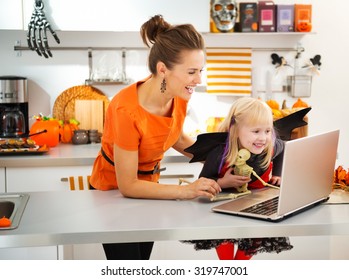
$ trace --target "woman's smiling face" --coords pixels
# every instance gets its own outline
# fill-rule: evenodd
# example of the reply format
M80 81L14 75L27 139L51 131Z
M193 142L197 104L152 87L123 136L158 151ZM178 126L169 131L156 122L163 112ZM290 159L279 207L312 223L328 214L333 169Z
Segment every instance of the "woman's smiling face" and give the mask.
M196 86L202 82L201 78L203 69L205 62L205 56L204 51L200 50L187 50L182 53L183 62L174 66L172 70L167 70L166 77L166 94L174 96L178 96L185 100L189 100Z

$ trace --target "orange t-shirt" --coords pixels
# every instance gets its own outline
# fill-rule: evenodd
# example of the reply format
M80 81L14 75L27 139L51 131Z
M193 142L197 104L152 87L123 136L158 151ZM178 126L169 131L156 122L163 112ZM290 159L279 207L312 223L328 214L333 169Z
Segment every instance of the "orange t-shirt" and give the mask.
M165 152L176 143L181 133L187 109L187 101L176 97L173 99L172 113L172 117L165 117L152 114L148 112L138 104L137 86L145 81L140 81L121 90L112 100L107 109L102 140L102 148L106 155L114 162L113 149L114 143L121 148L130 151L138 151L138 170L145 171L149 171L154 169L155 165L161 161ZM96 189L105 190L116 189L117 185L115 167L108 162L99 152L94 164L90 180L91 185ZM150 181L157 182L159 178L159 173L148 175L137 174L139 179Z

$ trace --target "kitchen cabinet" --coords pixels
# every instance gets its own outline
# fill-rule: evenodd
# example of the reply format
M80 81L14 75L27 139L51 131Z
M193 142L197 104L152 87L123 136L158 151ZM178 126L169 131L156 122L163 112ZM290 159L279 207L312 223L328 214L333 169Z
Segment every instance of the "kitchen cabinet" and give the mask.
M193 181L197 179L198 178L202 168L203 164L198 162L194 163L188 163L183 162L179 163L165 163L161 164L161 167L166 167L166 170L162 172L161 173L160 177L159 182L163 184L177 184L179 183L179 179L182 178L188 181Z
M21 192L49 190L52 191L65 191L69 190L69 183L62 180L70 176L87 175L91 173L92 166L76 166L72 167L66 166L57 166L55 167L10 167L6 169L6 181L8 188L8 192ZM15 258L26 259L77 259L81 260L86 259L105 259L104 251L101 244L75 244L77 245L53 246L27 248L3 249L0 250L0 259L11 259ZM167 184L178 184L179 178L184 178L193 182L198 176L202 167L202 163L172 162L165 162L161 165L167 169L161 175L160 182ZM156 244L156 249L161 244ZM49 212L49 209L44 210Z
M86 176L90 174L93 166L76 166L72 167L66 166L57 166L55 167L10 167L6 168L6 183L8 192L19 192L52 191L66 191L70 190L69 185L67 178L71 176Z
M139 32L140 26L152 16L156 14L162 14L166 20L172 23L177 23L190 22L200 31L205 32L209 31L209 4L210 0L194 0L190 1L182 0L173 1L153 0L146 1L142 0L134 0L130 1L118 0L102 0L98 1L86 0L74 0L76 1L64 0L57 1L49 0L45 0L44 12L53 29L64 31L135 31ZM25 27L28 25L33 9L34 0L23 0L24 22Z
M12 1L4 0L0 0L0 29L7 30L19 30L23 29L23 23L22 4L22 0L10 0Z
M5 186L6 186L5 181L5 168L0 168L0 193L4 193L6 191Z
M202 163L174 162L166 162L166 158L164 163L162 163L161 167L166 167L166 170L162 172L160 178L159 182L166 184L178 184L179 178L183 178L189 181L193 181L198 177L200 172L202 168ZM105 260L105 255L101 244L76 244L71 246L64 246L65 250L65 258L68 259L87 260L91 259L96 260ZM153 258L159 257L160 258L164 258L167 250L172 250L177 247L179 242L175 241L176 242L155 242L154 249Z
M69 184L66 179L71 176L85 176L85 177L91 173L92 166L77 166L35 167L10 167L6 168L6 182L5 179L5 168L0 168L0 181L3 180L7 187L7 192L25 192L48 191L70 191ZM51 260L71 258L72 252L74 249L74 245L70 246L54 246L32 247L25 248L5 249L0 249L0 259L49 259ZM49 209L43 209L43 211L49 211ZM80 245L81 249L85 249L84 247ZM77 247L74 251L78 252Z

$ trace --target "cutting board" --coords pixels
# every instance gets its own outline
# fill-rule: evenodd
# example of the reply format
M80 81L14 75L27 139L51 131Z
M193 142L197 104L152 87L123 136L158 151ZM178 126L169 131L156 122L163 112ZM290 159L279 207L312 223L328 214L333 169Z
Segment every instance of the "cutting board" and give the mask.
M98 89L91 86L82 85L80 86L74 86L67 89L60 94L55 101L53 108L53 117L63 121L68 121L72 118L76 118L75 113L75 100L103 100L104 104L104 116L106 113L106 111L110 102L108 97L104 93Z
M75 100L75 119L80 122L79 127L81 129L87 129L85 130L93 129L97 129L99 133L103 133L104 117L104 107L103 100Z

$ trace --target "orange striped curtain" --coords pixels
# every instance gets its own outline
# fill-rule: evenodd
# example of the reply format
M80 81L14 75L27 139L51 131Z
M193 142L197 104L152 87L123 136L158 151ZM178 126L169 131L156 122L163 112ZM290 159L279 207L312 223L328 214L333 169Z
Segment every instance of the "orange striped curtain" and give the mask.
M206 48L207 60L207 90L208 94L245 96L252 94L252 50L249 48Z

